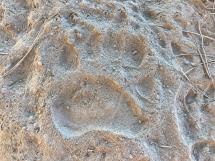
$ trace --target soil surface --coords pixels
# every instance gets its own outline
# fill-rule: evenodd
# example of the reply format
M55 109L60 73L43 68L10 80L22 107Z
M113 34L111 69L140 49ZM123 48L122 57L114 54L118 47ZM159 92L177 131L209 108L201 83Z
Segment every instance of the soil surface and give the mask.
M0 161L7 161L215 161L215 19L215 0L0 0Z

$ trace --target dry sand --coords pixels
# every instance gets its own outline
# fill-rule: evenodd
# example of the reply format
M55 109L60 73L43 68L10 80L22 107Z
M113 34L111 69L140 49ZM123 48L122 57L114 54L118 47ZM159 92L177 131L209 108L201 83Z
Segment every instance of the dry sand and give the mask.
M160 161L215 161L215 85L214 81L215 69L215 8L215 0L0 0L0 115L0 161Z

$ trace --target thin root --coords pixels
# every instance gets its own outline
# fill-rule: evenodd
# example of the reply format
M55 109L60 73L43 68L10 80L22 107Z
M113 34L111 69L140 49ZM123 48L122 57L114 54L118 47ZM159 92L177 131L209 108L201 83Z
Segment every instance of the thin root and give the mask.
M204 64L206 71L207 74L210 79L211 79L211 76L208 65L207 56L206 52L204 48L204 36L203 38L202 33L200 23L198 23L199 30L201 37L201 46L204 56L204 58L203 58L201 53L199 50L200 57L201 55L202 62L204 60L205 64ZM205 58L205 60L203 59Z

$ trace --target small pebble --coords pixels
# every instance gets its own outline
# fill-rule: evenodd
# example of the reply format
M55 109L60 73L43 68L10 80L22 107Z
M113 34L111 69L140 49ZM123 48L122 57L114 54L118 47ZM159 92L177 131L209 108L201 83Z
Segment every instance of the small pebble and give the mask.
M195 63L191 63L192 66L197 66L197 64Z
M31 116L33 115L29 116L29 120L33 120L33 116Z
M38 64L38 66L42 66L42 62L39 61Z
M38 125L39 124L35 123L33 124L34 128L38 127Z
M25 127L22 127L23 132L24 131L27 130L27 127L23 126Z
M131 53L134 55L138 54L137 53L137 50L135 50Z
M130 159L133 159L133 157L131 153L129 156Z

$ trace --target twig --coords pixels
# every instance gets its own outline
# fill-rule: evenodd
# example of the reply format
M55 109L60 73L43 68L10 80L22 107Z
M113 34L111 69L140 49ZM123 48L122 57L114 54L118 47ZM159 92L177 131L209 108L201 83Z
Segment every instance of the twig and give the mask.
M194 89L192 90L195 90L199 92L205 96L205 97L209 98L210 97L206 95L208 94L203 93L203 91L201 89L194 85L193 84L192 82L183 70L181 67L180 70L179 70L175 68L174 69L179 72L190 82L190 86Z
M197 50L198 52L202 62L204 68L208 76L209 77L210 77L207 70L206 64L204 60L203 56L200 50L198 48Z
M215 10L215 8L205 8L208 10Z
M203 63L199 63L201 64L198 64L185 72L187 74L192 71L192 70L196 68L200 65L203 65ZM207 63L215 63L215 60L212 60Z
M174 148L172 146L166 145L159 145L160 148Z
M189 74L190 72L196 68L197 67L194 67L190 69L185 72L185 74Z
M214 11L215 13L215 1L214 1L212 11L213 9L213 12L209 14L214 15L215 15Z
M8 71L2 76L5 77L12 73L25 59L32 50L34 47L38 42L37 41L39 40L39 36L40 37L46 22L50 20L58 14L54 14L54 15L44 21L40 30L37 35L32 44L29 48L25 55Z
M8 53L4 53L0 52L0 55L8 55Z
M176 57L185 56L199 56L199 54L178 54L180 55L176 55ZM215 55L211 55L209 54L206 56L214 58L213 57L215 58Z
M208 65L207 56L206 52L204 48L204 36L203 38L202 33L200 23L198 23L199 30L201 37L201 45L205 60L205 65L207 74L210 79L211 79L211 76Z
M213 7L213 11L215 11L215 2L214 0Z
M183 70L182 67L180 71L184 77L190 82L191 82L189 78Z
M158 142L152 141L151 144L157 146L161 148L177 148L174 144L173 146L169 145L159 144ZM165 137L166 139L166 136Z
M37 40L38 36L39 38L40 33L41 32L39 32L32 44L26 53L13 67L2 76L5 77L12 73L25 59L32 50L36 44Z
M185 78L189 81L191 86L197 91L200 91L202 94L202 92L199 88L194 85L193 85L191 81L187 75L182 69L182 67L180 71L182 73ZM207 97L208 97L208 96L207 95Z
M202 36L200 34L195 32L185 30L181 30L187 33L193 34L198 36ZM203 37L213 41L215 41L215 38L209 37L211 36L207 36L203 34L202 35Z

